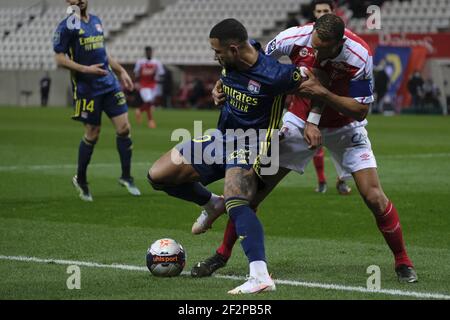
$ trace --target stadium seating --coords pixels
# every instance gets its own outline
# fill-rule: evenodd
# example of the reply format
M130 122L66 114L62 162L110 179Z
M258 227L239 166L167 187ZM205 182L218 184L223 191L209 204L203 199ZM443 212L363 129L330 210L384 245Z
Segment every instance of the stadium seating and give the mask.
M49 70L56 68L52 46L52 37L57 25L65 16L65 6L45 8L38 7L32 8L2 8L0 5L0 37L2 37L0 44L0 69L7 70L14 70L18 69L29 70L38 70L42 69ZM96 6L94 1L91 12L98 15L102 18L105 29L106 40L112 33L122 31L125 25L133 22L137 16L142 15L146 12L147 8L140 6L132 6L125 3L121 6ZM18 23L21 24L20 28L16 28ZM5 37L5 31L10 33Z
M278 22L285 21L290 13L300 12L300 5L309 3L309 0L184 0L172 1L161 11L150 12L145 6L136 2L104 1L92 1L91 11L99 15L104 23L109 52L123 63L132 63L142 56L146 44L155 47L155 56L165 64L182 65L210 65L215 64L207 39L211 27L224 18L235 17L245 24L252 38L261 39L267 31L279 32L280 26ZM15 7L6 7L0 4L0 69L7 70L50 70L56 68L54 61L51 41L56 25L65 15L65 7L62 1L60 7L33 7L25 8L23 4ZM381 32L412 32L416 33L435 32L450 28L450 0L420 0L402 1L394 0L385 2L381 10L382 28ZM368 30L365 19L349 19L349 27L357 33L375 33L381 30Z
M208 42L208 34L213 25L225 18L233 17L243 22L248 29L251 38L260 38L264 30L273 28L276 21L286 21L288 12L299 12L301 4L309 2L309 0L253 0L249 1L235 0L224 1L220 0L180 0L165 9L143 20L140 24L129 29L123 34L115 38L109 46L111 53L123 62L132 62L142 56L146 45L152 45L155 49L155 56L166 64L185 65L208 65L215 64Z
M386 1L381 8L381 18L382 28L381 32L391 32L389 33L402 32L421 33L436 32L450 28L450 0L421 0L401 1L395 0L393 1ZM367 28L365 19L351 19L348 26L355 32L360 34L369 33L378 33L381 31L374 29L372 30Z

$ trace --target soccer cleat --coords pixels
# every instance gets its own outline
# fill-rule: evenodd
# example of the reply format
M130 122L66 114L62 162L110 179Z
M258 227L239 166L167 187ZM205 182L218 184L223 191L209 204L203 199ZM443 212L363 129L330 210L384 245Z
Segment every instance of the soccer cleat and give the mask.
M340 195L348 195L350 194L352 190L350 186L347 185L345 181L338 179L336 185L337 190Z
M249 277L245 283L229 291L228 290L228 294L236 295L243 294L255 294L264 292L275 291L276 287L274 281L270 278L269 278L265 280L264 281L253 277Z
M398 277L398 281L400 282L409 283L414 283L418 282L418 277L414 268L403 264L399 266L398 266L395 270Z
M217 198L218 199L211 209L209 210L206 209L202 211L200 215L194 223L192 227L192 234L196 235L204 233L209 229L210 229L214 221L221 215L225 212L225 204L223 196Z
M192 268L191 272L191 276L196 278L205 277L211 276L215 271L226 266L227 260L221 255L217 253L214 254L214 255L204 261L200 262L199 262Z
M79 183L78 178L76 175L72 178L72 183L79 193L79 196L81 200L88 202L92 202L93 200L93 198L90 192L89 191L88 184L86 183Z
M327 191L327 183L325 182L321 182L315 190L315 192L320 193L326 193Z
M137 187L134 183L134 179L130 177L131 178L119 178L119 184L127 189L130 194L134 196L140 196L141 194L140 190Z

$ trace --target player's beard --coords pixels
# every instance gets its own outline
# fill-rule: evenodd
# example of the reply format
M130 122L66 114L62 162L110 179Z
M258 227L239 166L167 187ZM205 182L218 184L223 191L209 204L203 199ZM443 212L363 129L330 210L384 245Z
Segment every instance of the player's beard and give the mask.
M231 63L225 62L224 60L220 59L218 59L219 64L224 68L227 70L231 70L235 68L235 65Z
M84 16L86 15L88 6L88 2L82 2L81 0L79 1L78 1L76 5L80 8L81 15Z

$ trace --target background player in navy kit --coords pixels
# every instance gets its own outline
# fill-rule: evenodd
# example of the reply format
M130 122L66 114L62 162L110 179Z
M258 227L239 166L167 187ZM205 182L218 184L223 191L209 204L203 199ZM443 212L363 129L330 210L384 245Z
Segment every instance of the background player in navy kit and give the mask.
M84 122L85 134L79 146L78 165L77 175L72 178L73 184L78 191L81 199L85 201L93 201L92 196L88 188L86 172L95 146L98 140L101 126L102 111L106 113L111 120L116 130L117 136L116 140L122 168L122 174L118 182L132 194L139 197L140 193L134 183L131 172L132 142L130 136L130 125L128 119L128 108L124 94L121 90L118 78L125 89L132 90L133 84L125 69L107 54L105 49L102 22L97 16L88 14L88 0L82 0L78 1L66 1L72 5L77 5L80 10L81 17L76 16L76 13L62 21L56 30L53 41L56 61L59 66L70 70L72 81L75 106L75 114L72 119Z
M203 150L213 143L213 138L208 136L181 145L160 158L149 171L148 179L154 188L166 192L172 196L198 204L206 209L221 204L223 208L223 200L209 192L204 186L225 177L224 193L226 210L234 222L244 250L250 264L250 279L242 285L230 291L229 294L252 293L275 290L275 285L268 272L265 255L263 230L261 224L250 205L258 189L258 162L252 163L248 158L247 149L236 148L229 153L219 150L214 151L225 160L224 164L209 164L211 159L200 159L204 162L199 164L188 154L199 143ZM266 129L274 135L277 133L283 109L285 95L299 88L300 72L294 65L283 65L265 55L258 44L251 44L248 40L247 31L241 23L233 19L227 19L216 25L210 32L210 44L215 53L215 59L224 67L221 78L227 99L221 113L218 127L225 143L239 136L225 134L226 129ZM270 143L271 136L269 133L263 142ZM260 146L260 142L253 145Z

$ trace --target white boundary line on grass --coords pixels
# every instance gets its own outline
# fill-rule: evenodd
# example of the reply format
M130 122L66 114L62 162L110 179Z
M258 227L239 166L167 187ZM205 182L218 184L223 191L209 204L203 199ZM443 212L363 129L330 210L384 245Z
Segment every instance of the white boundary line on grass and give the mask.
M76 169L78 165L74 164L50 164L48 165L20 165L4 166L0 166L0 172L23 171L27 170L32 171L36 171L56 169ZM450 153L426 153L424 154L396 155L385 155L377 156L377 159L415 159L442 158L450 158ZM90 165L90 167L105 168L120 166L119 162L115 163L94 163ZM136 166L151 166L152 162L134 162L133 165Z
M397 290L393 289L371 290L363 287L347 286L334 284L330 284L285 280L274 280L276 284L330 290L344 291L365 293L374 294L380 294L428 299L433 299L450 300L450 295L443 294ZM0 260L15 261L40 263L62 265L73 265L97 268L103 268L132 271L148 271L147 267L119 264L102 264L93 262L77 261L53 259L43 259L34 257L16 256L6 256L0 255ZM215 275L214 278L234 280L245 280L245 277L235 276ZM183 272L182 275L189 275L189 272Z
M6 166L0 166L0 172L23 171L27 170L32 171L36 171L56 169L76 169L78 165L74 164L51 164L49 165L28 165ZM120 167L120 163L119 162L115 163L95 163L90 165L90 167L105 168L116 167ZM150 167L152 162L134 162L132 166L143 166L145 165Z

